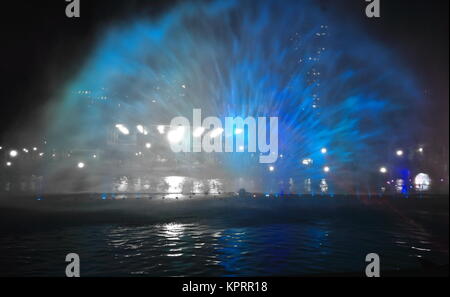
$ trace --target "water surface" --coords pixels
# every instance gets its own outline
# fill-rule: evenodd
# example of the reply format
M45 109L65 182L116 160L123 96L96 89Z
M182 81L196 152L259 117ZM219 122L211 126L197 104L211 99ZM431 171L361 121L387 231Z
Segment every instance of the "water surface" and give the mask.
M448 265L448 198L408 199L381 199L327 198L269 199L252 199L236 198L175 201L90 201L83 204L77 201L66 210L53 210L50 202L41 201L33 202L34 208L27 209L1 207L0 276L64 276L66 254L71 252L80 254L82 276L292 276L348 272L363 273L365 266L365 256L369 253L378 253L381 258L382 271L420 268L422 259L437 265ZM39 209L45 202L48 208ZM87 211L90 202L93 211Z

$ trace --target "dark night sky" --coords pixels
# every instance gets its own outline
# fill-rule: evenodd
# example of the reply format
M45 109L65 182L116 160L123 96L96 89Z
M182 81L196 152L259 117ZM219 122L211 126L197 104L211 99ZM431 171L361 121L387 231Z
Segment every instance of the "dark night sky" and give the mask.
M0 95L2 102L0 135L15 124L33 117L50 97L56 95L62 85L74 76L95 43L97 34L112 21L126 21L126 17L137 14L158 15L177 1L135 0L81 0L81 19L68 19L64 12L67 3L63 0L48 1L9 1L2 4L0 53L3 60L0 66L0 73L2 84ZM416 75L424 84L429 93L423 113L418 120L423 121L426 127L433 131L429 138L446 142L448 149L448 104L449 100L448 87L448 4L449 0L382 0L382 19L367 19L364 14L365 0L340 0L337 8L336 1L318 0L323 9L337 9L347 18L354 18L372 36L400 53L404 63L410 66Z

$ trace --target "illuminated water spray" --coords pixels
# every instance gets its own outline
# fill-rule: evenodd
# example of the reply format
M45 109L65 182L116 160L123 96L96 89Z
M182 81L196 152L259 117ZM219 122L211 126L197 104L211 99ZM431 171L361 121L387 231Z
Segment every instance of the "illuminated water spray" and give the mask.
M160 167L170 176L201 174L212 177L219 176L244 179L262 191L277 191L281 189L303 188L305 182L326 185L327 191L352 191L352 184L365 184L367 175L378 172L380 162L384 157L380 152L392 137L408 140L409 132L405 129L410 123L407 115L418 97L412 78L396 64L397 59L384 48L360 32L357 25L344 25L327 15L312 1L216 1L205 3L192 2L180 4L156 20L149 20L144 17L128 20L108 29L77 77L67 85L65 96L56 102L56 114L49 124L49 140L61 146L99 148L103 150L120 150L113 146L121 139L128 139L134 145L139 137L147 137L143 143L151 143L151 147L136 149L132 146L108 157L123 159L122 165L133 162L131 157L124 157L127 152L139 159L140 164L151 159L153 165L146 167L152 175ZM167 135L167 126L174 116L191 117L193 108L201 108L203 115L221 117L279 117L279 157L272 170L259 163L257 154L245 153L245 147L240 147L230 154L215 154L212 163L206 154L180 155L167 155L167 137L172 138L178 135ZM175 167L160 160L176 161L176 169L190 168L182 173L169 172ZM111 131L119 129L121 133L111 143L110 138ZM204 166L202 170L196 171L194 166ZM202 135L205 131L197 130L194 134Z

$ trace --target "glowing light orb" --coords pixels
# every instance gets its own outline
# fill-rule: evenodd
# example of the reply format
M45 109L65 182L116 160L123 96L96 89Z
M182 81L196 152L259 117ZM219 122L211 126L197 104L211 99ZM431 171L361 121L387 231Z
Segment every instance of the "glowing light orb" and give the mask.
M81 162L80 161L77 165L78 168L81 169L85 167L85 163Z
M428 174L422 173L418 173L420 174L417 174L414 180L415 188L418 191L425 191L429 190L431 182L431 179Z
M327 148L322 148L321 151L322 154L326 154L327 152Z
M323 171L327 173L330 172L330 167L329 166L325 166L323 169Z
M382 173L387 173L387 168L386 167L382 167L378 170Z
M404 153L403 150L397 150L396 153L397 156L403 156Z
M269 166L269 171L272 172L276 169L275 168L274 166Z
M11 150L9 153L10 157L16 157L18 154L19 153L15 150Z
M6 162L6 166L8 166L8 167L12 166L12 162L8 162L10 161Z
M151 148L151 143L146 143L145 146L148 150L149 149Z

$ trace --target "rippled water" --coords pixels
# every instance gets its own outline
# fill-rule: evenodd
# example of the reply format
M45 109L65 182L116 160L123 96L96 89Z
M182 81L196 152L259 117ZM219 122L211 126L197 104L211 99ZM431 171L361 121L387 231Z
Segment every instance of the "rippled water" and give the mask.
M420 267L418 259L426 259L438 265L448 265L448 199L421 201L403 201L385 200L377 203L357 200L322 199L321 201L285 201L280 204L261 203L267 206L263 209L258 208L258 203L223 206L226 202L209 213L201 212L184 207L181 213L164 215L157 217L147 218L141 214L133 220L128 219L132 214L125 216L112 213L98 212L68 216L63 213L53 214L34 214L2 210L0 247L0 275L29 276L64 276L66 254L72 252L80 254L82 276L125 276L130 275L170 276L242 276L303 275L337 272L364 272L365 255L374 252L380 254L382 270L403 269Z

